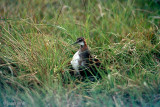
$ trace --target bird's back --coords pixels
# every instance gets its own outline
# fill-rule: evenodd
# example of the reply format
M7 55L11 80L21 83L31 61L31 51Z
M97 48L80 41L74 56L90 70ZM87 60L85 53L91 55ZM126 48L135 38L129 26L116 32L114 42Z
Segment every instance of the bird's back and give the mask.
M99 72L98 69L101 68L102 68L101 62L96 58L92 56L89 50L83 52L82 53L81 51L80 56L82 60L82 63L80 67L79 68L80 75L83 77L91 77L95 76L100 78L101 77Z

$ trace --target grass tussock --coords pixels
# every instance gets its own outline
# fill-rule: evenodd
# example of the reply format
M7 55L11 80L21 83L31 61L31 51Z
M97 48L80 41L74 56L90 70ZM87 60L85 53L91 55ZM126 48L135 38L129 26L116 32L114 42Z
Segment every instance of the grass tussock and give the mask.
M160 103L160 39L159 20L160 10L159 0L137 0L139 1L125 0L80 0L74 1L63 0L59 1L55 0L51 1L47 0L32 0L30 1L0 0L0 11L1 15L0 24L0 90L0 105L2 106L6 105L31 106L100 106L151 106L151 105L158 106ZM96 55L102 61L103 65L108 71L108 75L103 76L102 80L94 82L89 81L83 82L76 80L76 78L68 76L66 80L70 80L69 84L63 84L61 76L61 72L68 71L68 63L77 49L77 47L70 46L77 38L82 36L85 38L90 48L92 53Z

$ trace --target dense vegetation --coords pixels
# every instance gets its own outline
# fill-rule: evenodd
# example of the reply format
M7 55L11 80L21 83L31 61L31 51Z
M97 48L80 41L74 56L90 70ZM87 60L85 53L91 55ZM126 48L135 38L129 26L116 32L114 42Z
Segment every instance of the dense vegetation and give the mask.
M156 106L160 105L160 29L160 9L159 0L1 0L0 3L0 82L0 106L8 105L9 106L92 106L149 106L153 105ZM108 75L103 75L102 79L95 82L92 82L88 80L82 82L73 77L67 77L71 80L68 84L64 84L60 74L64 71L68 71L68 63L78 48L79 47L69 45L76 41L76 37L85 37L92 53L98 57L102 62L103 66L107 69Z

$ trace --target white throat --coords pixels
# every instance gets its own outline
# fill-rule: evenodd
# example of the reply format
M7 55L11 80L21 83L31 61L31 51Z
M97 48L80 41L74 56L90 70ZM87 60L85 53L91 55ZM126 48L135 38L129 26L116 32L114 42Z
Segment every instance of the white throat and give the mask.
M79 42L78 44L84 46L84 42L82 41L83 42Z

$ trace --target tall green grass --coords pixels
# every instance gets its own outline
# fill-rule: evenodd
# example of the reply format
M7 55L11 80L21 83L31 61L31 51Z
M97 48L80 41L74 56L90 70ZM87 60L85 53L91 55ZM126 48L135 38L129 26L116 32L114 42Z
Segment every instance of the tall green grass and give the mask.
M16 106L14 105L23 106L118 106L158 106L160 103L159 99L160 97L160 37L159 25L160 5L154 1L140 0L78 0L74 1L68 0L53 1L45 0L15 1L17 0L2 0L0 3L0 12L1 14L0 27L1 32L0 35L0 102L1 106ZM69 70L68 63L78 48L70 45L76 40L76 38L81 36L85 38L90 48L91 52L101 60L109 75L103 75L102 80L94 82L87 80L84 82L76 80L76 78L69 76L67 80L62 80L61 72L67 72ZM69 80L69 84L63 84L63 82Z

